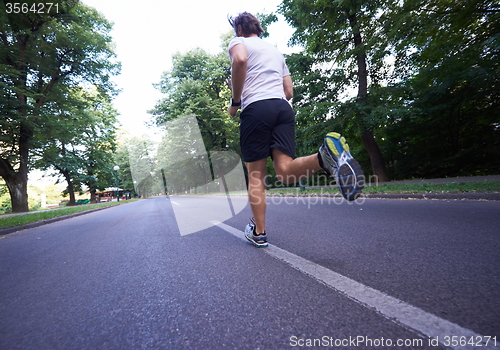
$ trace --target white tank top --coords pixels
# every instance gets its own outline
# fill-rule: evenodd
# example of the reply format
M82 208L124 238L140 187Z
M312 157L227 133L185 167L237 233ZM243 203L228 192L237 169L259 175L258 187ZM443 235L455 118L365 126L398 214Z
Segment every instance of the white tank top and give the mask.
M283 55L272 45L258 37L234 37L231 41L228 47L228 51L237 44L244 44L248 53L247 72L242 94L242 110L251 103L261 100L273 98L285 98L283 83L283 77L290 74Z

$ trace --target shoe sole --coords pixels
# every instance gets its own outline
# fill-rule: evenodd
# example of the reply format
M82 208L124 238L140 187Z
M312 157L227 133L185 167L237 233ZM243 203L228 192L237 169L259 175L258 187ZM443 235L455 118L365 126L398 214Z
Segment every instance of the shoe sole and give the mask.
M353 201L357 199L361 194L364 187L364 177L362 169L360 165L356 160L352 158L342 165L337 173L337 176L336 180L340 191L344 198L349 201Z
M258 243L253 240L249 238L245 235L246 239L256 247L259 248L264 248L268 247L268 243Z
M335 177L339 190L343 197L349 201L355 201L361 194L362 190L364 187L364 174L360 164L349 154L349 147L344 137L343 137L338 133L332 132L327 134L325 141L327 148L337 157L336 162L342 164L337 169Z
M254 247L261 248L266 248L268 245L267 241L266 243L258 243L254 241L254 240L250 238L245 234L245 238L248 239L246 240L253 244Z
M263 248L268 247L268 243L259 243L250 238L249 237L248 235L252 234L248 231L252 231L253 233L253 228L250 228L250 226L252 225L248 224L245 229L245 238L256 247L259 248ZM252 235L253 237L253 234Z
M327 134L326 141L328 147L332 152L335 156L340 157L340 153L338 149L341 148L344 152L349 152L349 147L344 137L342 137L339 133L333 132Z

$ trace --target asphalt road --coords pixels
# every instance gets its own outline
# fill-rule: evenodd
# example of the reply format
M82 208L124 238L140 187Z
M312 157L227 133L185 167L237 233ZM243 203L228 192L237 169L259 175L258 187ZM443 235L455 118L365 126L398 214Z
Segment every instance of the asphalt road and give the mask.
M3 236L0 241L0 349L286 349L291 348L414 349L475 348L471 345L500 345L500 201L466 201L369 199L357 204L314 198L269 198L267 231L271 246L260 250L241 239L241 233L250 215L249 208L232 202L234 217L224 221L225 214L210 221L212 214L226 199L220 196L204 209L198 201L162 197L135 202ZM182 217L182 229L175 222ZM201 220L206 223L188 225Z

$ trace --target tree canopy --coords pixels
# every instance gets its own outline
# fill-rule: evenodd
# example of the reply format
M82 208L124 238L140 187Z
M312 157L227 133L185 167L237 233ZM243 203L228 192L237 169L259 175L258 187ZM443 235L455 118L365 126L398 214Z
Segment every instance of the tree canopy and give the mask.
M280 8L286 19L296 30L290 42L304 46L304 52L288 58L294 80L299 86L294 102L297 107L299 144L303 144L306 152L310 152L309 142L317 129L337 127L345 134L367 173L378 174L374 166L373 143L367 143L367 133L373 132L373 140L378 146L389 178L431 177L499 173L499 90L500 7L498 1L477 0L471 1L361 1L345 0L332 2L324 1L284 0ZM347 100L341 98L340 91L349 86L357 86L357 97ZM359 152L359 143L363 144L366 153ZM372 172L367 169L370 162Z
M237 126L236 121L231 119L227 114L227 102L230 97L230 91L227 83L229 76L229 59L226 53L211 54L202 49L198 48L182 54L177 52L172 58L172 69L164 73L160 82L157 86L165 96L151 112L153 116L155 124L160 127L167 122L177 118L192 114L196 115L202 134L207 149L212 151L219 150L236 149L238 146L237 141Z
M339 131L347 137L352 152L367 173L376 175L379 180L493 174L500 174L500 5L498 0L405 0L399 1L369 0L283 0L279 11L296 31L289 42L302 46L304 51L286 56L294 83L297 136L297 156L315 153L327 131ZM200 48L172 55L172 68L162 75L157 86L164 96L151 111L151 127L165 129L165 125L186 116L194 116L180 128L187 131L191 122L196 122L204 145L197 158L168 168L161 161L169 153L179 153L180 148L197 152L199 147L181 132L175 137L166 138L157 148L148 138L134 138L117 145L117 112L111 105L117 91L110 78L121 70L113 51L111 24L94 9L74 0L58 0L52 13L17 13L6 11L5 2L0 2L0 174L10 195L12 211L28 211L27 178L30 169L56 169L65 177L69 194L85 186L93 193L113 182L113 165L120 165L119 180L120 186L144 196L164 191L166 174L177 183L170 191L181 191L207 183L226 170L222 165L232 166L236 158L224 158L224 154L239 153L238 121L226 113L230 96L230 62L226 49L233 31L222 36L222 50L214 54ZM257 14L268 36L267 27L277 19L275 14ZM184 183L181 174L201 174L189 177L192 184ZM212 155L219 157L215 163L223 167L215 169ZM36 2L29 0L25 3L31 7Z
M60 0L51 12L41 14L32 12L24 13L7 12L2 1L0 12L0 81L2 86L0 98L1 127L0 142L0 175L5 181L10 192L13 212L28 211L27 186L27 175L32 166L33 151L39 145L44 144L42 140L55 114L63 115L59 111L71 90L80 86L95 86L103 93L112 96L114 92L114 87L110 80L111 76L119 72L119 64L115 61L110 34L111 24L94 9L72 0ZM72 127L68 123L59 125ZM25 2L31 6L34 1Z
M67 205L75 205L75 190L81 190L85 186L91 193L91 201L95 202L95 192L108 187L112 176L112 169L114 165L113 154L116 148L116 136L117 112L111 105L110 97L96 89L89 91L79 88L72 88L65 99L53 103L51 117L44 126L45 134L34 137L39 144L33 150L35 160L33 166L41 170L53 169L63 176L67 184L67 189L70 199Z
M434 177L499 173L500 167L500 58L500 5L498 1L481 0L465 1L407 1L389 12L386 30L396 57L396 70L409 71L398 85L402 93L397 95L411 113L391 121L386 130L387 140L386 148L391 160L395 177L402 178L411 176Z

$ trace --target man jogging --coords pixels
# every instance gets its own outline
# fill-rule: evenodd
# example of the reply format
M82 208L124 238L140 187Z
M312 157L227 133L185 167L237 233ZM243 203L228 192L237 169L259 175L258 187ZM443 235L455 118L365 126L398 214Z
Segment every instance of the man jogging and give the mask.
M355 200L361 193L364 181L364 175L358 162L350 155L348 146L344 138L339 133L330 133L326 135L324 143L320 146L318 153L304 157L295 158L295 115L288 101L293 97L292 81L284 57L275 47L261 39L263 30L257 17L245 12L229 20L237 36L229 43L228 50L232 62L231 71L232 97L228 112L233 118L241 107L240 142L243 160L247 168L249 177L248 190L253 219L246 227L245 236L256 247L268 247L265 226L266 201L265 192L266 162L268 157L272 158L278 181L285 183L295 183L312 175L323 168L330 175L335 177L341 193L348 200Z

